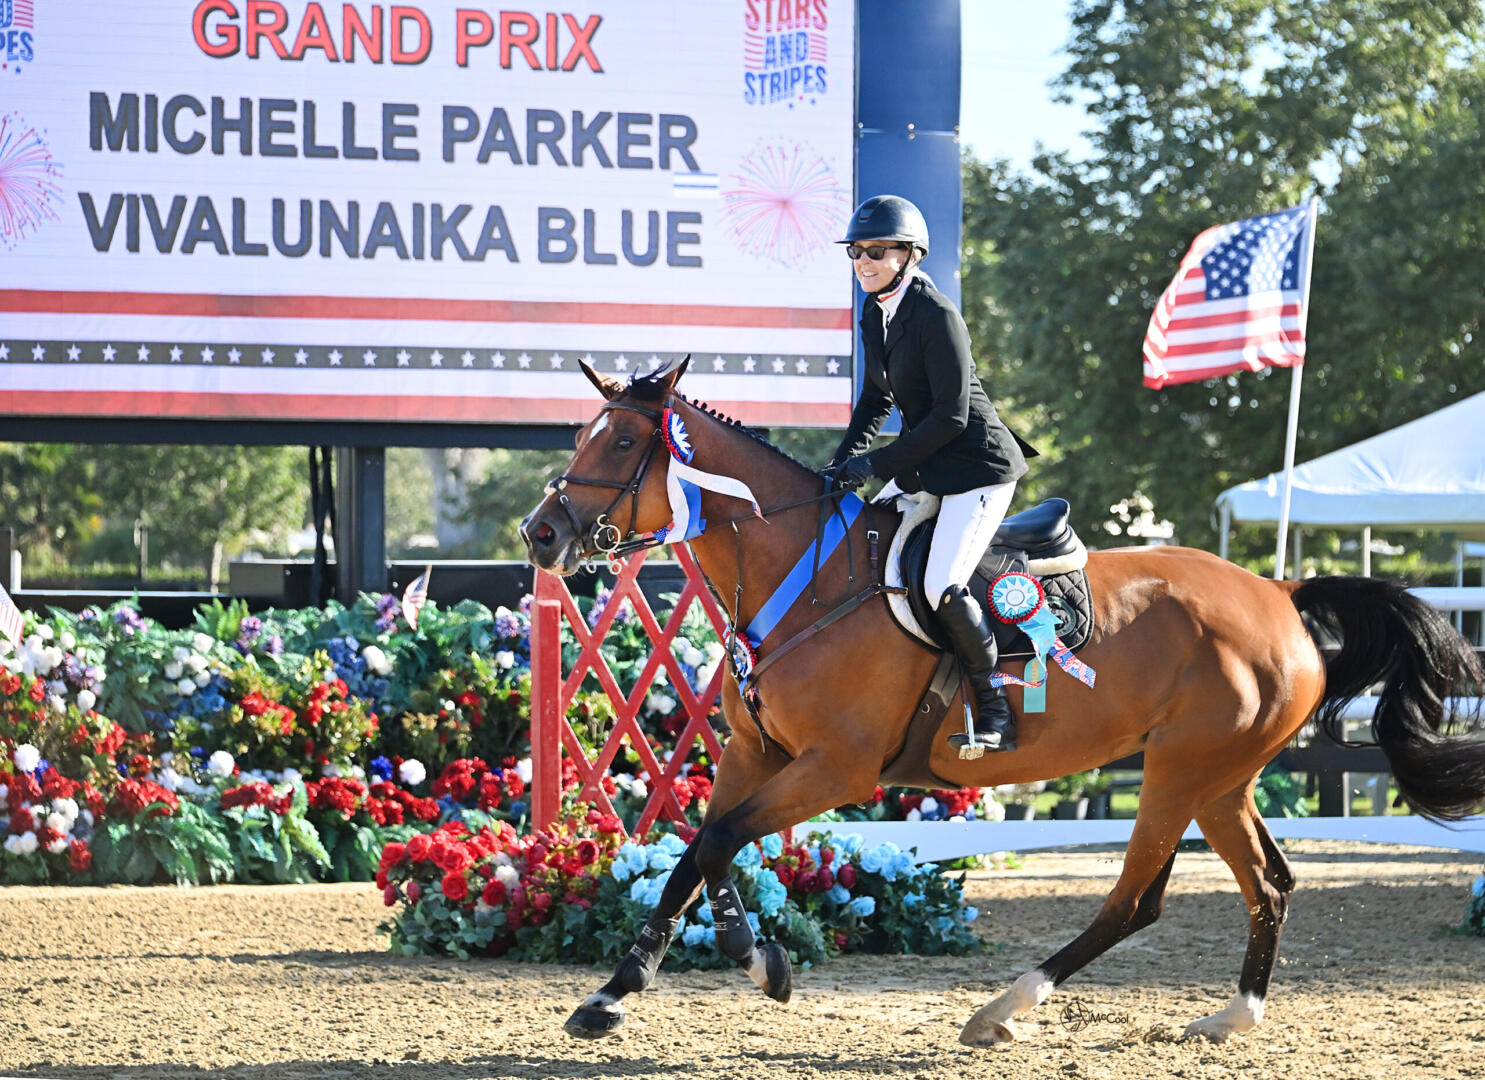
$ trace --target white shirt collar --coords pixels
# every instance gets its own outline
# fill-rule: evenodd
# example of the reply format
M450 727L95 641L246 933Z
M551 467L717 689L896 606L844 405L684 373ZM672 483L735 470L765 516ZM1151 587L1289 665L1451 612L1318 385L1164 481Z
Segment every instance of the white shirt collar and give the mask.
M884 333L889 326L899 307L912 280L917 277L926 277L916 265L905 273L901 282L892 292L880 295L875 298L882 309L883 317Z

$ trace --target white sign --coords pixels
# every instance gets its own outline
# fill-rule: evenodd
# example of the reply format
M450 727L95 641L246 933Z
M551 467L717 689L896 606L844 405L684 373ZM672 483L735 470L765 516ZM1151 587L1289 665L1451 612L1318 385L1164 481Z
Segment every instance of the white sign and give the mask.
M406 4L288 0L0 0L0 414L393 421L566 422L589 419L595 401L577 360L623 376L684 352L695 354L685 388L747 422L839 425L850 415L853 322L850 273L835 241L852 206L855 24L852 0L714 0L701 4L598 0L580 6L516 11L445 0Z

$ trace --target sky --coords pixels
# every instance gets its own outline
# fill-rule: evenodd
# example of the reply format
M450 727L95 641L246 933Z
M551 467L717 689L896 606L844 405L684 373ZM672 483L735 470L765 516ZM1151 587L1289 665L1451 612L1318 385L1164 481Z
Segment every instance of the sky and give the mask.
M1039 139L1050 150L1071 150L1078 154L1088 146L1080 135L1088 120L1077 106L1054 104L1047 83L1064 69L1068 59L1060 52L1070 33L1070 0L961 0L962 68L960 138L982 159L1006 157L1018 165L1028 165Z

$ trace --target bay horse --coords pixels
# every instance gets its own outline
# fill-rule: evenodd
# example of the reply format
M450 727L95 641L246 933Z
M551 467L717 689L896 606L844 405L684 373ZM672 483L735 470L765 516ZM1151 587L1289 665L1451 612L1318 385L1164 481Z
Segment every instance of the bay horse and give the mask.
M960 724L952 707L930 742L922 772L954 785L986 787L1060 777L1143 750L1144 775L1135 824L1118 879L1089 928L974 1014L961 1031L960 1042L980 1046L1016 1040L1015 1017L1042 1003L1063 981L1115 944L1157 920L1181 835L1192 819L1235 876L1251 918L1235 997L1217 1013L1191 1022L1185 1032L1220 1042L1259 1023L1295 876L1255 808L1253 792L1261 770L1310 718L1340 738L1342 706L1374 682L1383 684L1373 730L1407 803L1431 819L1461 820L1485 799L1485 742L1470 738L1480 716L1454 716L1444 704L1454 685L1483 679L1480 662L1444 618L1396 584L1365 578L1325 577L1299 582L1269 581L1201 550L1160 547L1093 552L1087 562L1096 626L1080 656L1099 673L1094 691L1053 668L1044 712L1024 714L1019 689L1010 689L1018 716L1019 748L964 762L945 740ZM722 710L734 734L725 745L702 826L675 867L656 907L609 982L581 1003L565 1026L574 1037L599 1038L623 1024L625 996L648 987L685 912L705 887L713 905L717 943L771 998L788 1000L793 974L782 946L756 942L728 870L742 846L837 806L870 799L882 771L904 748L909 721L936 668L937 656L900 629L879 597L862 604L760 673L757 732L733 679L724 680ZM742 427L676 392L685 362L624 383L583 367L606 400L595 419L579 432L570 465L520 527L533 565L564 576L614 548L619 538L654 532L672 519L664 479L670 461L661 427L667 409L684 422L696 467L746 481L765 507L761 521L736 497L704 491L700 512L712 525L689 544L735 627L744 626L815 538L823 477ZM896 527L895 512L868 504L847 535L857 569L868 565L868 529L887 539ZM760 645L758 662L817 619L818 611L801 599ZM824 600L852 595L842 551L819 567L818 596ZM1343 643L1327 663L1306 624L1323 628Z

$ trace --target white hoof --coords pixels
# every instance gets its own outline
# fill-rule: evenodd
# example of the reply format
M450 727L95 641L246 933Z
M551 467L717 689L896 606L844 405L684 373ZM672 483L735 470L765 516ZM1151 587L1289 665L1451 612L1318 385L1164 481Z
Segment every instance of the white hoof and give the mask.
M974 1046L989 1046L1017 1041L1019 1035L1012 1023L1014 1017L1042 1003L1053 992L1054 984L1040 969L1025 973L1005 992L975 1014L961 1031L960 1043Z
M969 1046L986 1047L1013 1042L1019 1040L1019 1033L1009 1020L997 1020L990 1014L994 1006L986 1006L974 1015L965 1025L961 1031L959 1038L960 1043Z
M1236 994L1222 1010L1207 1017L1195 1021L1188 1025L1183 1037L1199 1036L1215 1043L1225 1042L1230 1036L1248 1031L1261 1021L1264 1009L1264 1000L1253 995Z

